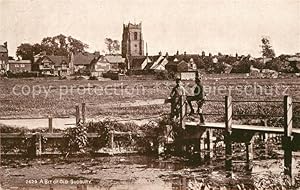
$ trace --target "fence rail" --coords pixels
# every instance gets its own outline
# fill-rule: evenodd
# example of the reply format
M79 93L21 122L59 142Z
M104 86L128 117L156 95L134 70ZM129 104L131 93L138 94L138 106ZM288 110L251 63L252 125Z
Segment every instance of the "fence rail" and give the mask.
M210 125L206 124L202 124L198 122L188 122L186 117L187 107L185 97L181 96L179 101L180 107L177 102L171 101L171 115L179 118L181 127L184 129L187 127L198 127L199 129L203 129L203 133L199 136L203 135L203 134L206 129L207 137L207 146L209 150L210 129L220 129L224 130L225 156L225 165L226 171L232 171L232 143L241 140L246 144L246 150L247 162L253 159L253 144L252 140L253 136L256 132L271 133L279 133L283 134L282 141L282 147L284 151L284 173L291 178L292 174L292 148L297 141L300 133L300 129L293 129L293 105L292 98L286 95L283 100L232 100L232 96L225 96L225 100L221 101L225 104L225 112L224 116L225 118L225 122L220 124L214 123ZM277 128L264 126L242 125L233 125L233 116L261 116L263 115L252 114L233 114L233 103L240 103L242 102L279 103L283 104L284 113L281 115L269 115L269 117L283 117L284 119L283 128ZM208 100L206 101L220 102L222 102L218 100ZM179 107L180 111L173 109ZM249 135L244 137L243 133ZM236 137L239 137L243 139L237 139ZM191 133L190 135L195 138ZM266 117L266 115L262 116Z
M42 149L43 146L47 145L47 142L43 142L41 138L52 139L62 139L66 138L65 133L24 133L26 134L20 133L0 133L1 145L3 145L3 142L11 140L22 140L29 139L33 140L34 144L35 144L35 148L32 155L30 156L34 156L38 157L44 154L50 155L48 154L57 154L59 153L49 152L50 151L43 152ZM143 136L144 134L140 132L125 132L112 130L108 132L109 136L109 147L114 150L115 137L128 136L134 135ZM7 152L1 151L1 155L21 155L24 153L14 152ZM101 138L99 134L97 133L87 133L87 137L90 138ZM25 147L28 149L31 147ZM55 141L57 142L55 143L59 142L61 141Z

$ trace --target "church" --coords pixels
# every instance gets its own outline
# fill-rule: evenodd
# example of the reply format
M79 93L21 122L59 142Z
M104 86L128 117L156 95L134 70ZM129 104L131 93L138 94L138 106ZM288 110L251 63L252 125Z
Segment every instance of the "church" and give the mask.
M199 62L200 56L198 55L189 55L185 53L183 55L179 55L179 51L175 56L169 56L167 52L164 56L160 51L157 55L149 56L147 50L147 45L146 48L146 54L144 51L144 43L142 29L142 23L136 24L129 23L127 24L123 24L122 45L121 54L122 52L122 57L126 59L127 66L127 70L137 74L150 74L152 70L153 72L157 71L168 70L175 72L192 72L196 71L196 63Z
M122 57L124 58L128 58L132 56L144 56L144 42L142 32L142 25L141 23L137 24L133 24L129 23L128 25L123 25L122 45Z

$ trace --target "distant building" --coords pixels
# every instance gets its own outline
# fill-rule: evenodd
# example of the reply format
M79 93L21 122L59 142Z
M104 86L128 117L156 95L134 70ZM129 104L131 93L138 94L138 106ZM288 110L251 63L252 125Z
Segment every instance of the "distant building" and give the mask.
M32 64L30 60L9 60L8 63L7 70L14 73L27 72L31 72L32 70Z
M111 71L111 65L108 61L106 57L105 59L105 56L100 56L100 58L96 60L95 58L91 63L90 70L91 77L92 76L100 77L103 76L103 73L108 72L110 69Z
M117 73L119 73L123 68L124 70L125 60L125 59L120 56L122 55L114 54L111 54L107 55L103 55L98 57L98 59L96 58L93 60L92 61L90 65L90 72L91 76L95 76L98 77L103 76L103 73L110 71Z
M201 58L200 55L194 54L189 54L183 53L185 54L177 54L173 56L168 56L167 61L168 59L168 63L165 66L166 70L167 70L170 72L179 72L177 73L183 72L187 72L196 71L197 69L197 64L199 64Z
M74 54L72 52L69 65L70 69L70 73L72 74L76 73L83 74L87 74L90 70L92 68L90 68L92 61L97 60L99 59L100 55L100 53L99 52L91 53L87 52L81 53L82 52Z
M149 70L160 71L167 69L165 67L168 62L167 58L167 54L166 56L162 56L161 51L158 56L152 56L153 65L152 63L149 69Z
M7 43L6 41L3 45L0 45L0 73L2 72L6 72L7 70L8 58L9 60L8 56L8 52Z
M105 55L105 57L110 64L110 70L114 71L118 71L118 72L125 69L125 58L122 58L122 56L118 54L107 54L109 55Z
M131 57L130 62L130 70L136 70L134 71L141 70L145 70L146 66L150 64L153 64L152 59L151 61L150 57L146 56L134 56L136 57Z
M32 70L37 71L42 74L58 76L66 76L70 74L69 71L69 62L67 57L65 56L56 56L50 55L52 56L45 55L36 60L36 61L33 66L34 69Z
M123 25L122 45L122 57L124 58L128 58L132 56L144 56L144 42L142 32L142 24L133 24L129 23L128 25Z

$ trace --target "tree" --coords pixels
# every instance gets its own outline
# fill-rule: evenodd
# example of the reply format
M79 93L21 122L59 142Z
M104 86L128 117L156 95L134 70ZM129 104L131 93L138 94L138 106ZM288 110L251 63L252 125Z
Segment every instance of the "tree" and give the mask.
M21 59L26 60L33 60L34 52L33 54L34 49L33 51L33 45L32 45L28 43L22 43L21 45L17 47L16 55L17 57L21 57Z
M262 56L266 58L273 58L275 57L275 53L270 44L270 41L268 37L263 37L261 41L262 41L262 46L261 44L262 50Z
M85 52L85 49L89 47L88 45L70 36L66 37L65 35L61 34L53 37L46 37L42 40L41 44L45 50L47 54L66 56L70 53L73 52L73 53L80 52Z
M88 48L88 45L70 36L66 37L66 36L61 34L53 37L47 37L43 38L40 44L36 43L33 45L29 43L23 43L17 48L16 55L24 60L29 60L33 61L33 56L43 51L45 51L47 55L49 55L68 56L72 51L73 53L80 52L85 52L85 49Z
M118 40L114 40L110 38L105 38L105 42L107 49L109 53L110 54L117 53L120 49L120 42Z

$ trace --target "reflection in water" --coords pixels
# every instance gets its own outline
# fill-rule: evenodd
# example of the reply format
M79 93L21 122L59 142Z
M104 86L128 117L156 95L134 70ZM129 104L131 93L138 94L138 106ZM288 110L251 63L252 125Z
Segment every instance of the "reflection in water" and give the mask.
M83 161L67 163L48 163L50 169L54 164L59 171L64 168L73 167L93 169L98 170L96 175L91 174L83 175L79 178L73 177L68 173L59 174L63 177L57 177L53 176L47 179L60 181L58 180L68 181L68 183L48 184L28 185L24 187L24 184L19 186L10 182L2 185L3 189L18 189L65 190L100 190L108 189L112 190L127 189L151 189L155 190L159 189L174 190L200 189L204 187L220 188L229 187L236 189L243 187L248 189L252 189L256 186L261 185L261 176L265 177L269 175L271 179L265 179L271 181L276 180L276 175L279 176L282 170L280 161L275 159L271 160L255 161L252 168L241 162L234 162L233 174L231 172L231 178L227 178L223 161L213 161L208 165L187 165L187 163L181 160L171 159L163 160L145 156L136 156L118 157L98 158L86 161L84 166L82 166ZM90 181L92 183L80 184L71 184L70 181ZM299 170L295 164L294 171L296 175ZM102 175L106 173L111 173L105 179ZM300 161L294 159L293 163ZM54 175L59 175L55 170ZM18 168L19 172L23 168ZM36 169L40 166L35 165Z

